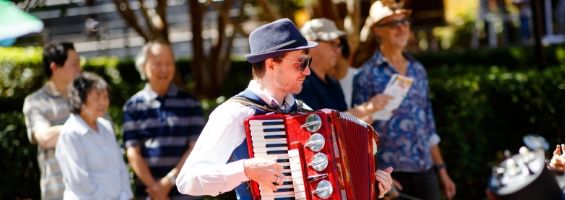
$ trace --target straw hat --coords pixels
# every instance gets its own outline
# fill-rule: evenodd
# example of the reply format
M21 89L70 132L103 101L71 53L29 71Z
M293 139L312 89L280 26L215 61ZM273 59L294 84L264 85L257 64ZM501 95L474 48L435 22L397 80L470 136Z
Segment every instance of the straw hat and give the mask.
M403 2L396 2L396 0L380 0L382 1L377 1L372 4L370 8L369 15L365 22L363 29L361 31L361 35L360 37L361 41L367 41L371 31L371 27L378 22L386 17L391 16L397 14L404 14L409 15L411 14L411 10L403 8L404 4Z

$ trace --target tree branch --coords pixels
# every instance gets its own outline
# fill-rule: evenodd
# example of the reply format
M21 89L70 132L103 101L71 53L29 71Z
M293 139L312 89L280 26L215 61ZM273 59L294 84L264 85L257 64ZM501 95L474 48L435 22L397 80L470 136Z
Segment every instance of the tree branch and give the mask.
M129 26L135 30L141 37L143 37L145 41L149 41L149 37L138 23L135 15L131 9L128 2L125 0L113 0L114 3L118 11L118 12Z
M267 17L267 21L273 21L280 18L280 14L272 9L269 3L265 0L257 0L257 1L264 12L263 12L266 16Z

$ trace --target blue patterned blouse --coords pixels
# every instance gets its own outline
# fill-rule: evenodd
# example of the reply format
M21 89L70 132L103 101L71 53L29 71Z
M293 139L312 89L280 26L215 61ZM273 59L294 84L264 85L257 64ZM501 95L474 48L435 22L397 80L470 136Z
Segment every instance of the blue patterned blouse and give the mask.
M380 146L378 154L379 168L384 168L391 166L398 172L423 172L429 170L433 166L430 149L432 145L438 144L440 139L435 130L435 126L429 94L429 89L427 77L427 73L421 63L420 63L407 54L403 54L410 61L405 75L414 79L412 86L407 95L397 110L393 111L393 115L391 119L387 121L375 121L372 125L380 133ZM359 72L354 79L352 104L356 106L367 101L373 96L383 92L388 82L393 74L398 73L387 61L378 50L369 60L362 65Z

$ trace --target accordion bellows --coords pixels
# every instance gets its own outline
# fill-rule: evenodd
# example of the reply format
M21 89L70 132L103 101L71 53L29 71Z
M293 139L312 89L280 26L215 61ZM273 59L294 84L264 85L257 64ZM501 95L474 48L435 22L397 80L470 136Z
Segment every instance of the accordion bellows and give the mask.
M258 115L246 119L245 126L250 157L274 159L284 167L284 175L283 184L274 192L263 188L252 180L251 191L254 199L275 199L279 200L288 199L305 199L309 200L328 199L375 199L378 193L375 177L376 164L374 158L377 149L378 135L371 126L348 114L328 109L322 109L311 113L291 114L276 114Z

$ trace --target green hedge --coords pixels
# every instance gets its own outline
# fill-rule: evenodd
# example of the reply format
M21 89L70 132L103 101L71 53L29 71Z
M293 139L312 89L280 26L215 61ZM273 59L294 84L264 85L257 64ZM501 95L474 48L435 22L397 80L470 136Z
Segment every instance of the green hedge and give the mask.
M564 126L560 124L565 121L565 85L565 48L554 47L555 63L561 63L560 67L552 67L542 71L528 68L523 62L534 62L520 53L513 53L514 49L492 50L495 54L474 51L439 55L428 54L434 59L422 59L422 53L418 56L426 66L435 65L428 70L438 133L442 139L441 146L450 172L459 189L457 199L476 199L484 197L484 188L492 166L501 159L501 152L506 149L516 152L521 142L521 137L526 134L535 133L545 136L552 145L565 142ZM6 105L0 108L0 141L0 199L28 198L39 199L38 179L39 175L36 160L36 147L28 143L20 107L24 97L40 87L46 79L42 76L40 48L0 48L0 104ZM143 84L131 60L118 60L114 58L96 58L83 62L84 70L93 71L105 78L111 86L111 102L110 115L118 127L121 123L123 102L141 88ZM222 91L223 97L201 101L206 113L230 96L245 88L250 77L250 66L245 62L234 62L228 79ZM187 82L193 80L188 72L189 61L181 58L177 63L179 71ZM495 58L516 54L513 59L500 59L495 62ZM518 67L507 67L516 64L523 65ZM490 63L487 65L476 64L481 62ZM502 67L489 67L495 64Z
M536 65L536 60L534 57L534 52L533 47L510 47L508 48L498 48L486 49L466 50L460 49L444 50L436 52L429 51L425 52L420 52L414 55L422 63L429 69L441 67L472 66L497 66L512 69L527 69ZM546 47L544 51L544 56L548 65L551 66L561 65L565 64L565 44L559 45Z
M484 196L484 190L491 167L503 158L503 150L509 150L515 153L522 144L522 137L527 134L538 134L544 136L552 145L563 143L565 139L565 111L565 65L557 67L553 67L543 71L532 70L510 71L495 67L487 68L440 68L429 70L430 86L433 93L432 97L438 132L442 138L441 146L452 177L458 185L458 198L465 198L474 199Z

